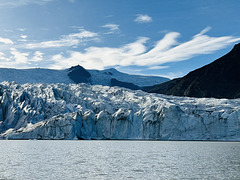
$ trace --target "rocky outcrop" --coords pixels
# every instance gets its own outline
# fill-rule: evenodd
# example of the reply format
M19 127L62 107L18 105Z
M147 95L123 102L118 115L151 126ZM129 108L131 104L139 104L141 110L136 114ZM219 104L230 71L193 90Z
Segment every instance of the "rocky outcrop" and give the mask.
M235 100L207 98L195 98L179 97L151 94L140 91L134 91L121 88L96 85L93 86L85 84L25 84L21 85L14 83L5 82L0 85L0 137L3 139L140 139L163 140L227 140L240 141L240 99Z

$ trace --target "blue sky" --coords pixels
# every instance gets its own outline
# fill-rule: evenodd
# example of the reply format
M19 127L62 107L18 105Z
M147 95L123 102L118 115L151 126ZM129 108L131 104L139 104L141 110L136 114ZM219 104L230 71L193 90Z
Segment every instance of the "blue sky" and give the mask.
M44 68L64 69L79 64L88 69L104 69L113 67L125 73L135 74L158 75L173 78L182 76L193 70L209 63L230 51L234 45L240 41L240 1L214 0L203 1L201 0L145 0L0 0L0 67L17 68L33 68L37 67Z

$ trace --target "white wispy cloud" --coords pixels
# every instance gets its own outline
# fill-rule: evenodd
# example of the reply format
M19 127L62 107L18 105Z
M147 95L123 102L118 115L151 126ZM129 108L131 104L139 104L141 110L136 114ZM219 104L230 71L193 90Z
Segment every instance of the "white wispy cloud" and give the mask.
M98 35L97 33L92 32L85 30L82 29L80 32L67 35L64 36L58 40L47 41L36 43L30 43L26 45L27 50L28 49L45 48L55 48L66 47L75 46L79 44L81 42L83 42L91 40L96 40Z
M119 26L118 24L106 24L101 27L106 28L110 29L108 30L110 31L106 33L108 34L112 34L120 31Z
M24 39L28 38L27 37L27 35L21 35L20 37Z
M0 67L4 68L26 68L35 67L37 63L43 60L43 55L45 54L39 51L35 51L34 53L28 52L23 52L15 48L10 48L9 51L10 56L8 56L4 53L2 52L0 52Z
M0 66L2 67L7 67L9 61L10 63L11 59L12 58L7 57L5 53L1 52L0 53ZM3 63L3 66L2 65Z
M152 66L147 69L156 70L169 68L169 66Z
M133 65L138 66L144 66L148 67L157 66L170 62L184 61L198 55L205 54L209 54L221 49L235 42L240 41L240 37L227 36L217 37L211 37L202 33L209 31L209 27L207 27L198 34L192 37L189 41L181 43L176 40L180 37L180 33L176 32L170 32L165 35L163 39L159 40L152 49L148 50L145 44L148 40L148 38L144 37L139 38L138 40L132 43L127 44L117 48L107 47L90 47L86 48L84 52L70 51L66 57L61 54L57 54L51 58L56 62L52 66L52 68L63 68L71 66L78 64L82 65L86 68L103 69L110 66L129 66Z
M29 55L30 54L25 52L23 53L19 52L16 48L12 48L11 47L10 52L13 56L10 58L14 60L14 63L19 64L24 64L28 63L28 58L27 58Z
M35 51L33 57L29 60L33 62L38 62L43 60L43 54L45 54L39 51Z
M61 40L47 41L46 41L38 43L30 43L26 45L26 48L29 49L33 49L50 48L55 48L64 47L73 46L79 44L79 40L77 39L59 39Z
M127 44L119 48L103 47L90 47L85 49L85 53L78 52L74 51L70 51L70 57L66 58L61 54L54 55L52 59L57 62L56 63L53 67L58 68L63 68L64 66L64 62L66 63L65 66L72 66L77 64L81 64L82 65L86 68L90 68L103 69L107 66L113 66L118 65L125 66L130 65L128 61L130 57L133 57L138 55L145 51L146 51L146 47L143 45L148 39L149 38L142 37L137 40L137 41L133 43Z
M9 59L6 58L4 53L2 52L0 52L0 60L3 61L7 61Z
M24 28L17 28L17 30L23 32L27 30Z
M29 36L25 35L21 34L23 35L20 35L20 39L17 40L19 41L26 42L27 41L27 37Z
M49 2L50 2L55 0L1 0L0 3L0 7L16 7L23 6L31 4L34 4L43 5Z
M194 36L199 36L204 34L211 30L211 28L212 27L208 26L201 31L201 32Z
M0 43L9 44L14 44L13 41L7 38L4 38L0 37Z
M147 23L152 21L152 18L146 14L138 14L134 21L140 23Z

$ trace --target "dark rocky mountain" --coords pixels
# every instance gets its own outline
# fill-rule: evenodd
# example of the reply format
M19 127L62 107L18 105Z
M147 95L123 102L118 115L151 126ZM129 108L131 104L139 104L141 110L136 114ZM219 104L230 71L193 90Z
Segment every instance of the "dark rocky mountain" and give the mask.
M68 74L67 74L70 79L76 83L89 83L90 81L91 75L86 69L79 65L75 66L74 66L70 68L69 67L69 71Z
M144 88L145 91L153 93L157 93L171 95L179 96L200 97L228 98L240 98L240 43L235 45L233 49L227 54L218 59L211 63L191 72L182 78L174 79L170 81L157 85L149 87Z

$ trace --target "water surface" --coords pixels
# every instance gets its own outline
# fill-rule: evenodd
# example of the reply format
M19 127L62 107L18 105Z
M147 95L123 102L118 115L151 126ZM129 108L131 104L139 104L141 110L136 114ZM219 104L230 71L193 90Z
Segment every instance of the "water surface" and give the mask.
M0 141L0 179L65 179L158 179L226 179L240 179L240 142L208 142L168 141Z

